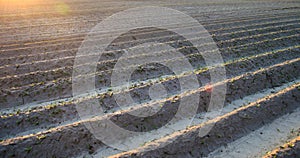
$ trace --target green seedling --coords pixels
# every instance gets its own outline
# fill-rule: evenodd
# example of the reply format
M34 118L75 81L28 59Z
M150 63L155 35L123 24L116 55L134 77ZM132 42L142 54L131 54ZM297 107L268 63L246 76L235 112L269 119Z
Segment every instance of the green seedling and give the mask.
M29 153L32 149L32 147L27 147L26 149L25 147L25 152Z

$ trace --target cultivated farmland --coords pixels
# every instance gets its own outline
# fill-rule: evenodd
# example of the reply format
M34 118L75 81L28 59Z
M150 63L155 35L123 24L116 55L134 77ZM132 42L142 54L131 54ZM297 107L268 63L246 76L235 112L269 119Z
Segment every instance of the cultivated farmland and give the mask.
M150 1L120 0L52 0L48 1L36 0L14 0L10 2L0 0L0 157L167 157L299 157L300 107L300 1L292 0L261 0L185 0ZM82 77L74 75L74 63L76 54L90 31L99 23L115 13L132 8L146 6L157 6L175 9L197 20L207 31L213 39L224 62L214 66L208 66L204 58L190 41L178 34L164 29L152 27L135 29L121 35L110 44L97 63L96 73L87 75L87 77L95 78L96 93L79 96L73 96L72 77ZM181 130L170 129L166 134L141 144L134 144L138 147L125 151L119 150L98 139L85 125L94 125L104 120L110 120L120 127L129 131L142 132L141 137L149 137L145 132L154 131L167 124L175 115L181 101L196 96L199 100L196 115L188 126ZM130 86L116 90L111 84L114 67L129 48L141 45L148 47L147 43L157 42L158 51L152 52L159 56L170 52L162 44L170 46L185 56L193 69L178 75L164 65L157 63L141 65L131 74ZM208 107L213 99L212 92L222 85L226 86L225 100L219 115L205 119L205 114L214 112ZM105 115L81 118L75 105L89 103L96 99ZM181 92L180 81L195 75L200 85L195 89L185 92ZM135 104L125 109L119 108L114 96L124 96L129 93ZM218 71L219 65L226 69L226 79L212 85L210 72ZM143 109L160 109L157 114L147 117L135 117L130 114ZM152 101L151 91L154 85L163 86L167 94ZM109 38L109 32L99 32L95 36L99 40ZM177 62L181 59L171 55L165 62ZM139 60L147 57L147 54L139 54L132 59ZM209 127L213 127L204 135L199 135L200 131ZM192 35L203 39L201 32L193 32ZM85 55L78 58L93 58L97 55ZM184 24L185 29L193 29L193 25ZM169 126L176 126L181 123L179 118L178 122L174 122ZM205 49L207 53L218 51L214 49ZM203 43L210 48L214 43ZM179 24L172 27L183 29ZM132 137L133 143L139 138ZM137 65L132 64L124 69ZM85 65L75 65L81 67Z

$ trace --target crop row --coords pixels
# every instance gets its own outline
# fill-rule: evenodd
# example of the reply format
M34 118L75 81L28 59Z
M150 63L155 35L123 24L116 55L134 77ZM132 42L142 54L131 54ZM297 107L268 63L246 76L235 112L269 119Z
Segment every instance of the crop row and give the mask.
M59 64L56 64L56 67L47 67L46 63L53 62L63 62L71 64L74 59L74 56L66 56L66 57L50 59L48 60L35 61L28 63L19 64L2 66L0 69L2 69L2 75L6 76L13 75L19 75L19 74L32 72L34 72L30 70L40 71L58 68ZM295 34L299 29L295 28L297 29L289 30L284 30L269 32L260 34L241 37L237 37L232 39L222 41L221 37L217 40L221 40L216 44L220 47L236 47L240 45L246 45L250 42L247 40L253 41L263 39L277 38L283 36L283 35L288 36ZM118 49L113 48L114 50L106 53L107 55L105 56L111 56L108 58L110 58L119 54L122 49L122 45L121 44L121 49L116 48ZM179 39L179 41L174 40L175 44L175 45L180 44L184 44L185 40ZM160 39L163 41L168 41L168 37L167 39ZM171 44L173 43L171 42L166 42ZM61 65L68 66L64 64L63 64ZM115 53L110 53L113 52ZM41 66L44 65L46 66Z
M104 146L101 142L91 135L83 125L84 122L99 123L101 120L85 120L58 127L39 133L22 137L18 137L2 141L0 145L4 145L1 151L4 155L6 151L8 154L13 144L14 147L20 147L13 152L16 154L23 153L26 148L30 147L33 149L27 154L38 154L38 150L42 148L47 149L44 145L49 145L48 141L57 140L54 144L54 149L62 151L59 153L67 153L71 155L70 148L59 149L55 148L55 144L62 141L67 144L71 144L75 143L76 145L77 152L90 149L84 147L88 144L92 145L94 150ZM239 111L250 109L251 113L247 113L239 112L238 115L240 119L233 122L238 122L251 121L245 124L256 122L264 120L269 121L281 115L288 112L297 107L287 103L294 101L293 96L298 96L294 89L297 88L297 84L296 84L286 90L267 96L259 102L256 102L236 110ZM278 71L289 74L290 68L294 69L293 67L295 63L288 63L286 62L281 64L276 65L269 69L261 70L257 72L244 74L233 79L229 79L221 84L228 84L229 88L229 92L227 94L229 101L232 100L242 98L243 96L251 94L263 88L270 88L274 86L267 82L268 74L274 81L273 83L287 81L280 76L276 76ZM200 89L192 94L204 97L200 104L199 112L205 110L205 104L209 98L209 94L204 89ZM116 122L116 118L126 118L126 113L117 113L109 117ZM240 88L244 86L254 82L256 84L249 89L245 88ZM217 137L218 133L210 133L210 137ZM258 111L257 115L253 116L253 110ZM256 117L260 118L265 116L265 119L251 119ZM153 126L150 124L144 123L143 126ZM167 104L176 104L176 100L175 102L167 102ZM213 129L212 132L218 132L223 131ZM127 119L129 121L139 122L137 120ZM128 126L128 128L137 128L134 126ZM261 122L254 127L261 126ZM124 125L126 121L124 122L118 122ZM217 123L215 127L219 127L219 123ZM42 118L35 118L38 120L42 120ZM232 135L236 140L236 135ZM265 104L265 102L270 102L272 103ZM286 104L277 104L282 102ZM50 152L47 154L56 154ZM175 106L166 106L169 107L177 107ZM292 95L289 91L293 91ZM283 97L276 97L281 95ZM28 123L30 121L23 121ZM124 119L120 119L119 121L124 120ZM282 101L278 101L279 98ZM162 120L162 118L156 118ZM186 129L190 131L190 128ZM235 132L241 132L239 130ZM189 140L193 138L191 136ZM79 137L82 140L78 140ZM204 141L207 143L210 141ZM214 146L215 149L218 146ZM271 111L274 113L269 113ZM241 127L238 123L239 127Z
M104 111L108 111L118 107L114 99L113 95L118 93L122 94L128 91L132 96L135 101L145 104L149 101L146 94L147 91L152 84L159 83L169 86L168 91L173 94L169 98L170 103L177 96L183 97L183 94L176 94L178 89L178 78L170 77L166 78L158 79L156 82L146 83L134 86L129 90L121 91L117 92L108 90L93 96L88 96L84 98L80 98L73 100L60 101L56 103L50 103L41 107L36 107L28 111L20 110L16 110L15 113L3 115L1 116L3 121L1 127L3 135L12 134L17 134L14 132L20 132L24 130L28 130L37 126L44 126L78 118L75 106L77 103L87 101L91 99L98 99L101 104ZM226 103L225 105L235 100L257 92L257 91L282 85L283 83L290 82L299 77L296 71L299 66L299 57L297 60L285 61L282 63L277 64L275 63L280 61L278 57L268 54L257 58L253 57L249 59L244 59L240 61L235 61L231 63L227 63L225 66L229 80L223 81L227 84L228 90L226 96ZM208 70L204 69L195 72L200 83L203 86L190 95L199 95L201 98L201 103L199 103L199 112L205 110L208 102L209 102L209 92L204 91L206 86L210 81ZM178 77L182 78L192 74L188 73ZM160 104L168 100L161 100L155 104ZM268 64L263 60L267 57ZM276 64L274 66L266 67L266 66ZM244 85L248 85L248 87L240 87ZM199 89L202 93L198 94ZM18 130L10 130L12 129L20 129ZM50 119L48 114L51 114ZM36 126L32 126L33 123Z
M257 23L259 24L265 20L272 21L278 20L282 20L282 18L286 18L290 19L294 17L297 17L297 13L295 14L291 14L285 15L287 14L279 15L272 15L265 17L264 16L259 18L242 19L237 21L237 20L230 21L226 21L219 23L215 23L203 24L208 30L210 32L220 31L224 31L237 28L242 28L246 29L248 27L244 28L244 27L248 25L243 24L246 22L250 22L250 25L248 26L253 26L252 23ZM85 32L81 33L78 33L74 34L70 33L64 37L64 36L58 37L60 38L53 40L55 41L60 40L61 42L64 41L68 41L71 39L78 40L82 40L83 36L87 33ZM41 42L40 41L35 44L41 44ZM26 44L26 46L30 45L30 42ZM39 33L39 37L41 37L41 35L43 34ZM10 44L7 46L15 46L11 44ZM2 45L2 47L5 47L5 45ZM217 26L216 28L212 26ZM5 37L10 37L6 35ZM56 35L60 35L58 34L56 33ZM53 35L53 33L50 34ZM34 44L34 43L35 42L31 43ZM43 41L46 42L48 41ZM78 37L79 35L79 39Z
M222 146L240 138L265 125L275 120L283 115L294 112L298 107L298 98L300 94L299 88L300 84L298 83L281 91L253 102L246 106L237 109L227 114L218 117L201 124L196 125L180 131L177 131L160 139L149 142L134 150L112 156L113 157L144 157L153 156L157 157L165 155L187 156L194 157L205 157L211 152ZM212 126L210 131L206 134L204 131Z
M65 41L64 45L67 45L66 44L70 46L70 48L65 50L56 50L52 51L48 50L46 52L39 54L33 53L35 54L24 54L25 50L29 52L33 52L35 47L29 47L27 46L31 44L27 44L26 43L27 47L20 49L22 50L21 54L16 52L20 52L15 49L12 50L8 49L2 52L6 54L8 50L13 51L14 51L14 56L6 58L1 58L1 62L3 65L9 63L13 61L19 61L18 59L26 59L28 60L28 57L32 57L40 55L48 55L55 54L60 55L58 54L62 52L66 53L67 50L77 50L76 46L79 47L79 45L83 39L79 38L80 39L74 39L72 38L67 41ZM295 22L294 19L289 20L285 21L267 23L251 25L247 25L247 29L248 28L252 30L258 29L256 26L266 26L262 28L259 28L260 31L271 27L275 27L286 26L284 25L274 26L274 24L278 24L285 23L287 24ZM236 27L225 29L225 28L217 30L210 30L209 32L221 31L228 30L233 30L237 29L233 34L233 31L229 33L229 32L225 31L225 33L223 34L217 34L217 37L218 36L222 36L230 34L235 36L236 38L236 34L239 33L248 32L244 30L245 25L242 30L240 27ZM142 35L146 35L150 33L164 33L160 30L154 30L150 32L149 33L146 29L141 33L138 32L133 34L138 37ZM62 42L60 41L55 40L49 43L54 43L58 45L56 45L50 44L52 45L43 45L47 43L42 42L44 41L36 43L39 47L44 46L59 46L58 42ZM158 39L164 37L173 37L169 35L160 35L157 37L151 39ZM124 42L117 42L123 44L130 43L130 41L125 41L127 42L122 41ZM125 35L122 37L126 39ZM146 39L141 39L142 41ZM20 63L22 61L24 60L20 60ZM214 35L212 36L216 36L216 35ZM68 42L68 41L70 41L72 42ZM71 45L68 44L73 44Z
M256 49L252 49L254 50L252 51L247 52L245 55L249 54L250 56L251 52L256 55L257 51ZM32 76L36 79L41 79L46 77L42 77L43 75L42 76L37 78L35 74L30 74L31 77ZM55 85L55 81L56 82L59 84L60 84L62 83L57 81L59 81L59 79L55 79L53 84L50 84L51 85ZM103 63L107 65L104 67L111 67L114 62L110 64L106 63ZM67 75L68 73L70 76L71 70L69 73L65 71L60 71L63 73ZM199 57L198 60L195 60L191 62L198 63L199 63ZM35 87L37 87L33 85L37 85L39 84L34 84L30 83L32 84L28 86ZM47 82L43 81L38 82L44 84ZM63 86L62 85L61 89L65 89L67 87ZM203 65L195 65L195 67L199 67ZM201 63L201 57L200 59L200 64L203 63L203 59ZM226 62L229 58L230 60L230 56L225 60ZM228 55L233 54L237 55L235 54L237 53L231 53ZM110 71L105 71L101 73L109 72ZM229 56L224 54L223 54L223 56ZM19 77L17 76L15 77L18 77L14 79L16 79ZM255 48L256 48L256 46L252 47ZM190 55L193 57L193 54ZM41 93L42 94L41 92L37 92L37 93ZM242 55L238 56L238 57L242 57L240 56ZM27 80L28 78L29 76L27 76ZM49 82L47 83L49 86ZM297 54L298 53L294 54L297 55ZM15 83L17 82L12 82ZM246 52L245 50L244 52ZM17 93L19 93L18 91ZM22 80L21 81L22 83ZM69 82L70 84L70 81Z

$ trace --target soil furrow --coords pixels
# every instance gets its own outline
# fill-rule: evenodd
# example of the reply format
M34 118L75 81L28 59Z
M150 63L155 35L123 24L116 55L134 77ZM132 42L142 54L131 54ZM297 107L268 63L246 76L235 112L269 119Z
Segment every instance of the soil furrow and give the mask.
M38 101L43 100L42 97L46 97L57 98L58 95L62 98L63 95L65 97L70 96L71 89L71 81L70 79L66 80L62 80L58 79L60 80L54 80L54 82L45 84L46 82L41 81L41 84L32 85L28 85L31 87L24 87L25 89L16 90L12 91L3 91L2 96L2 103L6 104L5 103L5 102L10 103L10 106L13 106L13 103L19 102L16 104L18 105L34 101ZM104 71L100 69L101 73L97 74L99 82L96 87L109 87L109 75L110 75L112 71ZM299 55L296 51L292 51L293 53L287 58L292 57L296 57L293 55ZM148 77L146 76L150 77L152 76L138 75L143 78ZM39 87L39 90L32 91L35 87ZM196 65L201 68L206 65ZM35 74L34 76L33 74L33 80L37 79ZM194 60L196 61L194 62L199 64L199 60ZM254 54L257 53L255 49L253 52ZM244 68L244 64L239 67ZM37 95L33 98L30 97L34 95ZM11 98L12 100L9 99L9 96L13 96ZM19 100L14 99L15 97L19 98ZM266 63L264 58L260 60L262 60ZM38 77L39 78L43 78L43 74L42 76ZM162 71L158 69L161 73L165 71ZM49 87L48 91L45 90ZM275 59L278 58L275 55ZM249 53L251 52L247 52L249 56ZM155 70L153 71L152 72L155 72ZM29 100L25 99L28 98ZM289 51L289 49L286 50ZM281 50L278 51L281 52ZM150 70L148 71L151 72ZM66 72L61 72L64 73Z
M236 20L233 21L227 21L223 23L219 24L211 23L213 24L208 24L204 25L208 30L212 32L215 31L230 30L232 27L232 29L237 28L241 28L239 27L246 25L244 24L245 20L241 20L241 22L237 22ZM288 18L297 17L297 14L294 14L294 16L288 15L279 15L275 16L273 15L270 17L269 15L268 18L256 18L245 22L249 22L250 24L255 23L260 23L266 21L264 20L272 21L277 19ZM73 34L73 35L69 33L69 35L68 33L69 38L65 38L61 37L55 39L57 40L66 41L70 40L70 38L75 40L76 39L83 40L81 39L85 36L85 32L84 34ZM27 48L32 42L34 45L34 41L28 41L27 43L25 40L21 46L23 47L25 45ZM17 46L14 44L10 44L7 46L13 46L12 48ZM232 23L234 23L234 26L230 25L228 25ZM213 27L211 26L220 26L218 27ZM2 47L5 46L4 44ZM50 38L53 39L53 37ZM39 46L41 45L36 45ZM46 40L45 42L47 42ZM39 41L38 43L40 43ZM78 38L79 37L81 38Z
M0 126L1 128L1 137L9 135L14 135L21 132L34 129L38 127L49 128L48 124L58 124L68 120L78 119L78 117L75 106L74 101L68 101L66 102L60 102L57 104L50 104L43 107L45 109L32 109L28 111L16 111L15 114L2 115L1 118L2 118ZM228 79L226 82L228 88L225 105L229 104L233 101L244 97L265 89L276 87L293 80L299 77L297 73L295 72L299 66L299 62L289 64L289 62L283 62L286 64L282 66L277 66L260 70L256 72L243 74L232 79ZM106 111L110 111L118 107L113 96L108 92L97 96L102 106ZM209 92L203 91L203 87L200 92L191 95L199 95L201 99L201 103L199 103L199 112L204 112L209 101ZM132 96L134 100L145 100L142 102L148 102L146 91L148 86L139 88L131 89L130 93L136 91L139 95ZM197 75L203 86L210 82L202 80L208 77L207 71L206 71ZM232 64L226 68L230 70L229 73L233 73L237 71L233 69L237 64ZM171 82L176 82L176 80L171 81L166 81L165 85ZM249 85L248 87L240 88L244 85ZM176 93L171 96L178 96ZM13 132L12 129L16 129ZM279 75L284 74L286 75Z
M27 62L30 62L55 58L66 57L65 53L72 52L76 52L77 48L70 47L69 49L64 50L48 51L43 53L31 54L24 54L16 55L11 57L3 58L0 59L1 66L5 66L15 64L23 64ZM241 30L239 31L222 34L214 34L214 36L220 37L226 35L230 35L226 38L233 38L238 37L237 34L240 33L248 33L248 35L250 31L256 30L260 30L275 27L283 27L288 25L292 25L294 24L295 20L292 20L290 24L288 23L290 22L282 22L286 24L280 25L274 26L275 22L270 24L272 26L267 26L262 28L258 28L246 30ZM173 35L174 36L165 35L167 36L162 36L163 34L153 38L154 39L159 39L163 37L165 38L170 37L177 37ZM163 31L159 30L154 30L149 33L163 33ZM124 44L132 42L133 41L128 41L119 43L117 44ZM135 32L134 36L141 35L139 32ZM149 32L145 30L143 34L147 35ZM128 35L131 37L129 37L130 39L133 35ZM145 39L140 39L143 40L147 40ZM127 40L127 37L122 37L126 38ZM171 42L172 40L168 41ZM73 42L77 43L74 41L73 41ZM65 42L64 45L66 44ZM56 46L58 45L53 45ZM74 54L76 53L71 53Z
M129 155L134 157L147 155L151 153L157 156L165 156L177 154L190 154L193 156L202 156L206 154L211 150L225 143L232 141L253 130L258 128L263 125L272 121L278 117L292 111L298 107L296 97L300 95L299 84L296 84L288 88L265 98L220 117L212 120L205 124L200 124L183 131L180 131L165 138L157 141L162 145L169 139L173 139L172 143L161 148L156 148L156 145L148 145L132 152L128 152L117 156L126 157ZM25 154L28 156L43 156L40 154L46 154L49 156L53 156L57 154L70 156L76 154L86 151L93 153L95 149L98 149L105 146L98 140L94 138L80 122L74 124L56 128L50 130L42 133L1 141L2 146L0 150L3 156L7 153L12 153L18 156ZM199 137L199 129L204 126L215 122L215 125L207 136ZM64 141L67 145L62 148L58 148L60 141ZM42 149L50 149L51 151L42 153L38 151ZM146 148L156 149L152 151L145 151ZM25 153L27 148L31 148L30 152ZM220 131L226 131L223 136ZM226 136L230 135L232 137L224 137ZM207 147L211 144L210 148Z
M93 25L101 21L99 20L85 20L83 19L79 22L79 21L65 22L53 23L53 22L49 24L50 23L46 24L33 25L27 26L29 25L20 26L12 28L0 28L0 30L6 30L1 32L0 31L1 38L3 35L7 35L4 37L11 36L16 36L15 28L16 29L23 29L28 28L26 29L34 30L35 27L39 28L42 27L45 29L48 27L55 26L57 26L56 27L61 25L65 27L67 25L71 25L79 26L79 23L82 24L93 24ZM289 13L287 17L287 15L273 15L269 17L271 22L272 20L273 22L274 16L276 20L277 19L280 17L284 18L293 17L291 13ZM28 32L21 34L19 33L17 34L18 36L23 35L28 35ZM89 30L80 30L86 33ZM33 32L31 35L40 35ZM7 33L10 33L8 32L15 33L12 35ZM219 23L219 25L222 25L222 23ZM4 47L5 47L5 45L1 46ZM227 18L227 22L228 24L228 20ZM43 34L46 32L42 32ZM207 23L206 25L203 26L207 26ZM256 20L258 19L257 17ZM235 22L237 23L236 20ZM205 22L207 22L206 20ZM244 20L243 22L245 22ZM76 24L77 22L78 24ZM209 24L208 26L210 26ZM58 32L60 32L59 30Z
M300 155L300 137L298 137L281 146L280 147L280 148L275 149L263 157L266 158L275 158L273 157L280 158L295 158Z
M14 29L12 33L9 32L5 32L0 38L3 39L9 38L18 39L18 37L24 36L28 36L29 34L28 35L29 31L30 33L31 38L37 37L41 38L42 37L47 37L53 35L54 32L56 36L64 35L66 31L70 31L71 28L73 28L71 31L73 31L74 32L69 32L67 36L71 36L72 38L86 35L92 27L100 21L98 20L99 21L91 22L93 21L88 21L88 25L84 23L82 23L75 25L69 25L68 27L64 24L65 29L61 29L64 27L60 27L56 25L49 28L48 29L44 27L39 27L40 30L36 29L35 29L31 27L26 30L23 31L27 33L25 33L21 34L22 33L17 33ZM223 30L227 30L231 28L241 28L241 24L244 25L243 23L239 24L239 22L234 21L235 25L233 27L228 21L223 23L212 25L210 24L202 25L210 29L207 31L214 32L218 30L222 31L223 29L221 28L228 28ZM282 16L284 15L268 17L270 18L266 19L267 18L261 18L264 19L269 21L267 22L273 21L276 19L284 19L289 18L287 19L293 18L293 17L297 18L297 14L296 13L294 17L292 13L291 15L286 16L288 15ZM80 28L84 27L80 25L83 25L88 29L84 30L80 29L80 31L75 29L76 28ZM5 47L5 45L1 46L1 48L14 48L13 45L9 44L9 47ZM255 22L259 20L259 18L254 19L256 20L251 20ZM59 39L69 40L64 38L63 36ZM26 43L26 46L27 45L34 42L29 42L31 43ZM26 41L21 42L25 44ZM45 30L51 32L45 32ZM247 21L247 22L251 22L252 21ZM60 29L62 30L58 30L58 28ZM214 27L217 26L219 27Z
M58 65L57 63L66 63L59 66L69 66L73 65L74 56L66 56L68 57L50 59L48 60L36 61L29 63L20 64L3 66L0 68L2 72L2 77L13 75L17 75L28 72L32 72L32 70L39 71L43 71L51 69L56 69ZM253 43L258 41L261 39L266 40L270 38L279 38L282 36L288 36L296 34L299 32L299 28L295 28L297 29L289 30L279 30L277 31L264 33L256 35L250 35L242 37L234 38L227 40L222 41L222 38L217 39L215 40L220 41L217 45L222 48L231 47L235 47L239 45L248 44L249 42L253 42ZM126 44L119 46L110 45L110 49L114 49L113 50L112 52L116 52L117 53L121 51L119 50L125 50L121 48L130 46L135 45L140 42L135 42L131 44ZM179 37L179 41L175 41L174 43L167 43L177 47L181 44L185 47L190 45L184 44L188 42L180 42L182 37ZM170 39L161 38L163 39L158 40L164 43ZM108 56L114 56L117 54L114 54L108 53ZM51 62L55 62L56 64L54 65L49 63ZM122 39L121 36L120 39ZM150 41L151 43L151 38ZM50 64L45 64L48 63ZM68 64L70 65L65 65Z
M83 8L77 9L70 9L67 15L65 15L63 16L70 17L68 16L87 15L93 13L99 13L100 11L107 12L114 12L130 8L130 5L126 6L112 7L106 7L99 10L99 6L90 8L88 9L81 9ZM62 14L56 10L52 10L50 11L46 11L35 13L37 12L24 13L12 14L8 15L4 15L0 16L0 18L4 20L7 18L11 20L16 20L21 17L20 16L20 15L24 18L31 19L29 18L48 17L48 16L57 17L62 16ZM247 6L247 8L243 8L243 10L247 10L254 11L252 10L264 11L268 11L276 9L277 8L271 7L268 5L265 6L264 10L261 9L261 6L257 6L253 7L253 5L249 5L251 6ZM221 10L222 12L229 11L237 11L241 10L239 8L231 7L220 7L222 8L218 9L219 13ZM172 7L176 6L177 8L179 7L173 4L159 4L159 6L164 7ZM294 8L293 4L290 4L286 7L290 8ZM133 3L132 7L138 7L142 5L140 4L138 5L134 5Z
M182 131L176 132L159 140L151 142L140 148L113 156L111 157L145 157L149 156L154 157L178 157L182 156L195 157L200 157L207 156L212 151L221 146L240 138L245 135L269 123L283 115L293 112L295 109L299 108L299 99L300 93L299 88L300 84L298 83L278 93L273 94L273 95L252 103L246 106L207 122L207 123L194 126ZM212 125L214 124L213 128L205 136L199 135L200 130ZM171 142L170 144L166 144L167 142Z

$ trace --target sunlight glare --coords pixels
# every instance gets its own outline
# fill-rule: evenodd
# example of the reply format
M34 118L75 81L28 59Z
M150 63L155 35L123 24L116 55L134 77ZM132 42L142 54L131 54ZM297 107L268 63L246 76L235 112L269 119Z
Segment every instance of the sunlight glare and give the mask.
M41 0L0 0L0 5L4 5L11 6L15 5L16 6L26 6L30 5L35 4Z

